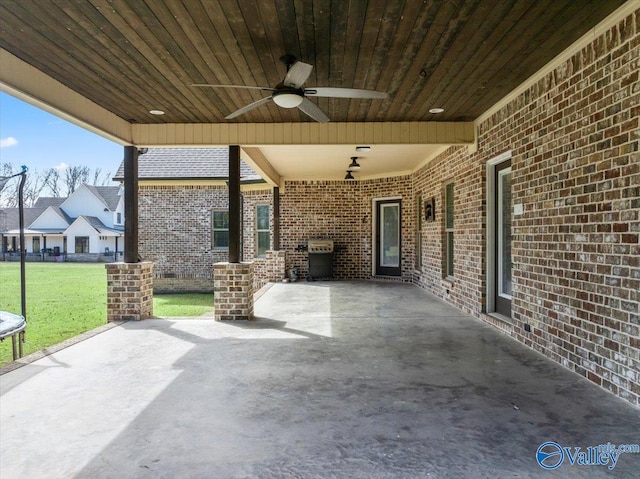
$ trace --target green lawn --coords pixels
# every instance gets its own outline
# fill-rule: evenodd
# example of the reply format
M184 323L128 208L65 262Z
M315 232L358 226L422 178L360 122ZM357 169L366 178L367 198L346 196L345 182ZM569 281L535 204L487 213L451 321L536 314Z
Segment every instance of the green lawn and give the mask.
M104 264L66 263L26 263L26 297L28 326L24 348L25 354L37 351L99 326L106 324L106 270ZM213 309L213 300L211 294L154 295L154 315L158 317L188 317L199 316ZM18 262L0 262L0 310L20 314L20 270ZM11 339L0 342L0 365L12 361L11 348Z

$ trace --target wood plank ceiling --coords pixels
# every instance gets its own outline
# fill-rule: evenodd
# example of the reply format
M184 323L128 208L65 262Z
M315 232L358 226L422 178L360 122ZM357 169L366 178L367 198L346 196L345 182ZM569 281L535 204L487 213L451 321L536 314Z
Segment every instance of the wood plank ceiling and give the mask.
M220 123L231 112L266 95L259 90L194 88L193 82L273 87L282 80L286 68L278 59L286 52L315 67L305 86L349 87L386 91L390 96L385 100L314 99L333 121L472 121L622 4L624 0L579 1L571 0L418 0L55 0L0 1L0 47L25 61L127 121L138 123ZM296 110L282 109L270 103L229 121L234 122L273 122L312 121ZM428 112L432 106L446 109L438 117ZM164 116L149 115L151 109L165 110Z

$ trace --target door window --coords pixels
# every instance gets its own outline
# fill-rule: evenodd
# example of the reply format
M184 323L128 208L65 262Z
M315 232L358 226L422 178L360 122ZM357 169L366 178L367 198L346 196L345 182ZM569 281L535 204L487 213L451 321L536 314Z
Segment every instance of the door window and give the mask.
M401 204L400 200L383 200L377 202L376 249L376 275L401 276Z

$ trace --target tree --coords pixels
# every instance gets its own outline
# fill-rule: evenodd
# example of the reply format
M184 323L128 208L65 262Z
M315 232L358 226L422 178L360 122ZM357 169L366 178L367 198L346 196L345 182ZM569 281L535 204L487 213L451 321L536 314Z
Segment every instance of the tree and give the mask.
M9 181L0 193L0 207L13 207L17 206L18 199L17 196L17 190L14 186L12 180ZM12 176L14 172L11 164L7 162L3 162L0 166L0 177L7 177Z
M50 168L42 172L35 170L28 171L24 189L24 207L32 207L41 195L54 197L69 196L82 184L86 183L96 186L105 186L111 184L111 172L105 172L100 168L91 169L87 166L69 166L63 169L59 168ZM19 181L11 181L0 194L0 207L18 207L18 195ZM10 176L18 170L11 163L5 162L0 164L0 176Z
M111 172L107 171L108 172L103 173L101 168L95 168L93 175L93 186L104 186L108 185L111 181Z
M50 168L46 173L44 181L50 192L52 196L56 197L60 197L60 170L57 168Z
M68 196L74 192L80 185L84 183L88 183L91 171L89 167L85 166L68 166L64 171L64 180L67 190L66 195Z
M35 170L32 172L28 171L23 191L24 207L33 207L46 186L43 176Z
M23 190L24 207L32 207L42 192L46 185L41 176L36 170L27 172ZM19 198L19 191L20 181L17 177L16 179L7 184L0 194L0 206L3 207L13 208L18 206ZM12 176L17 170L9 163L3 163L0 167L0 176Z

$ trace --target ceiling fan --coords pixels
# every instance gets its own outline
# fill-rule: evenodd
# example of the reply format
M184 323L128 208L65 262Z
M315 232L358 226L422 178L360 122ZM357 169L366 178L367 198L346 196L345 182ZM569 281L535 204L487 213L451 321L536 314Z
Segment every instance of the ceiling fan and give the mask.
M271 93L271 95L249 104L228 115L224 119L232 119L271 101L283 108L297 108L317 122L329 122L329 117L317 105L308 99L308 97L323 97L369 99L384 99L388 96L386 92L348 88L322 87L304 88L304 83L310 76L313 66L299 61L292 54L286 54L279 59L287 66L287 72L282 82L273 88L265 87L234 85L200 84L190 85L196 87L255 89Z

